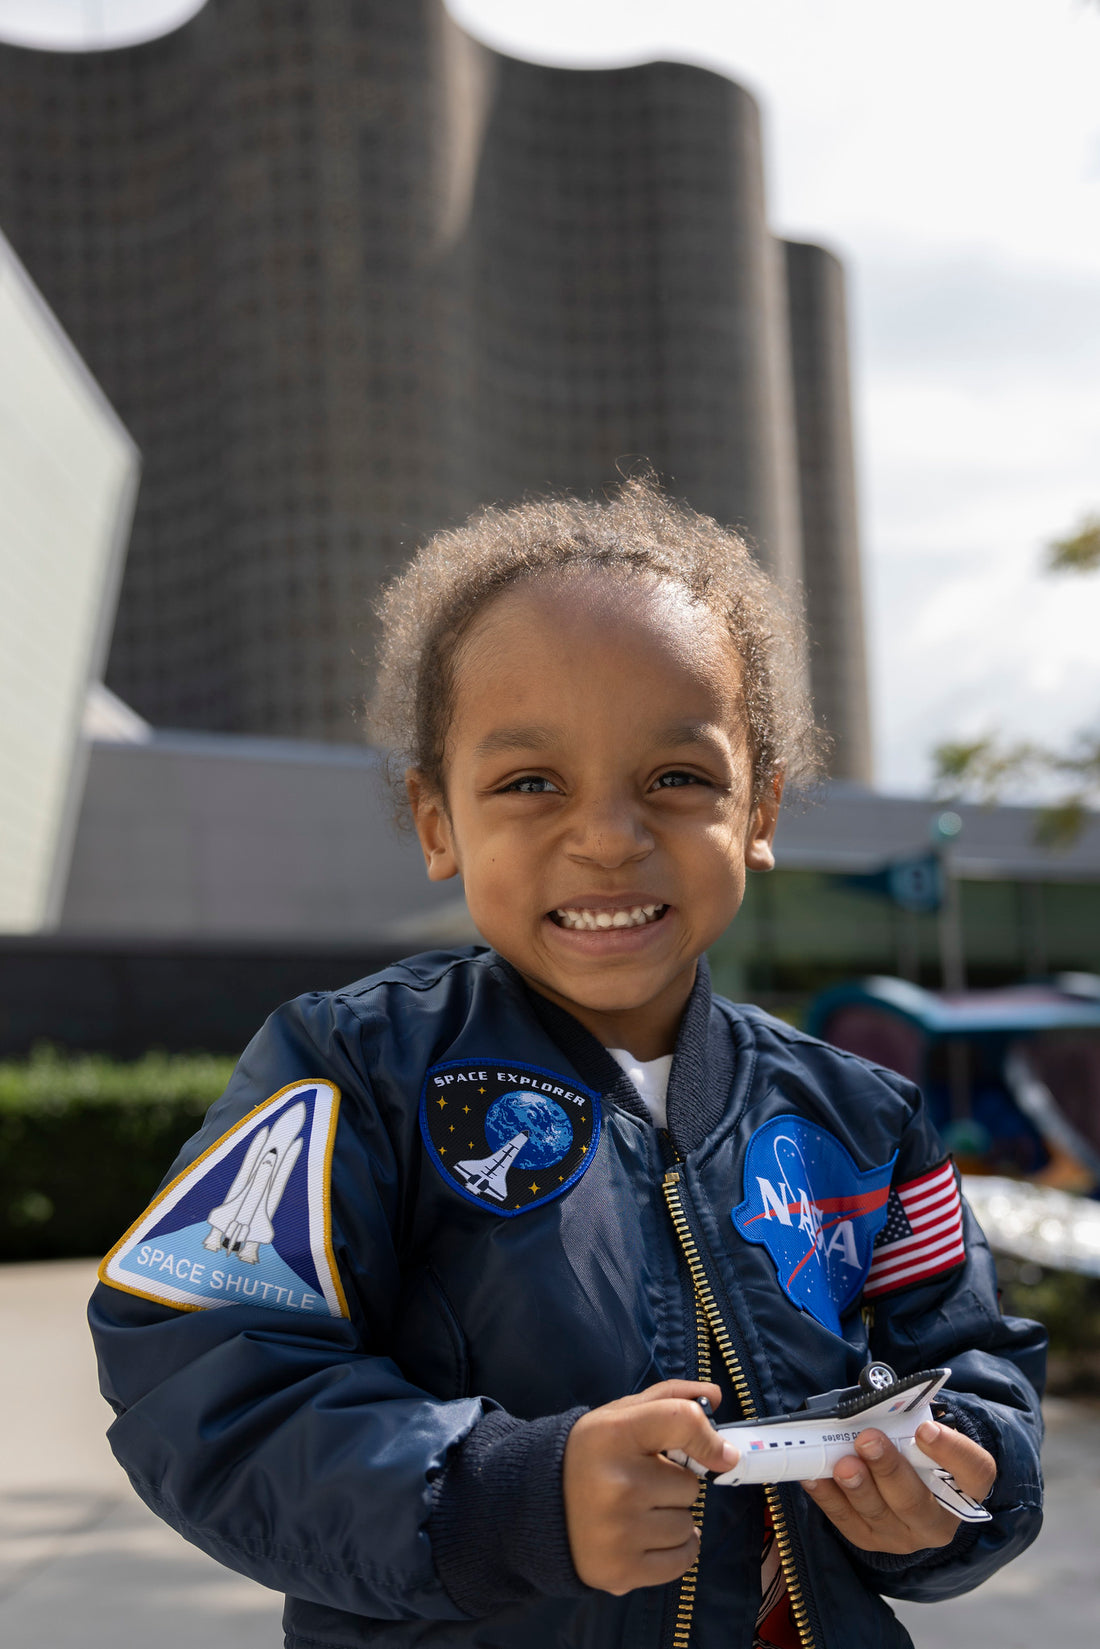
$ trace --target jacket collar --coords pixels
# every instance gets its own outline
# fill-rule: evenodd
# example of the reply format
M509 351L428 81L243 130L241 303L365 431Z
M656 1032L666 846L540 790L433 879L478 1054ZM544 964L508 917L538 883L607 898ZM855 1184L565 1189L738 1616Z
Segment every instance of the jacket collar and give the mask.
M734 1075L734 1051L730 1028L721 1013L712 1009L712 989L706 956L699 958L694 984L683 1014L674 1051L668 1091L668 1119L671 1142L678 1155L685 1156L697 1149L717 1126L725 1113ZM600 1041L570 1013L529 987L515 969L501 958L501 963L526 997L533 1014L571 1062L581 1079L601 1093L605 1100L649 1124L649 1115L628 1078Z

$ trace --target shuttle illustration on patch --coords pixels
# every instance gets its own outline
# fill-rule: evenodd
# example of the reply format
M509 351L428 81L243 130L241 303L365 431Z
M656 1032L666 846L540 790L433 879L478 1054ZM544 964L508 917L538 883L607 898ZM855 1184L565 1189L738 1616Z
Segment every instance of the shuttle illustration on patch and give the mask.
M163 1191L102 1263L99 1276L108 1284L176 1309L197 1309L246 1303L297 1313L345 1317L348 1313L331 1248L329 1197L330 1164L340 1092L327 1082L313 1080L288 1086L248 1113Z
M238 1255L244 1263L258 1264L260 1244L272 1243L274 1235L273 1221L288 1180L302 1148L302 1131L307 1115L305 1103L299 1101L281 1114L272 1128L264 1126L255 1133L226 1201L208 1213L209 1231L203 1247L215 1253L221 1250Z

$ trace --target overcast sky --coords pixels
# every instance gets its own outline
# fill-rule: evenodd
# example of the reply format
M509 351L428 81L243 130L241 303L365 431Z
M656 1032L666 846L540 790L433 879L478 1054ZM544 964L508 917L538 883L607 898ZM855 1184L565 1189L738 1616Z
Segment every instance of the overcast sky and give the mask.
M457 18L491 45L544 62L593 67L671 56L723 70L753 89L763 104L771 218L780 233L823 240L843 257L849 278L865 569L872 655L878 783L893 791L922 788L936 741L995 729L1056 740L1100 712L1100 580L1052 580L1039 575L1042 543L1100 505L1100 0L921 0L921 5L847 0L448 0ZM176 24L200 8L196 0L0 0L0 33L28 41L122 43Z

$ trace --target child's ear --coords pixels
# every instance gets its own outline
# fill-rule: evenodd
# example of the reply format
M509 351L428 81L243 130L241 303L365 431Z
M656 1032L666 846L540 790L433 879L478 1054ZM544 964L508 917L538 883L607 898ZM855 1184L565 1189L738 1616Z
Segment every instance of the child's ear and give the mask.
M769 871L774 869L775 862L772 847L785 778L781 772L773 780L769 792L755 804L749 822L745 852L746 868L757 871Z
M446 880L458 874L459 868L451 825L442 795L433 787L426 784L419 769L409 768L405 775L406 790L415 827L425 860L428 878L433 881Z

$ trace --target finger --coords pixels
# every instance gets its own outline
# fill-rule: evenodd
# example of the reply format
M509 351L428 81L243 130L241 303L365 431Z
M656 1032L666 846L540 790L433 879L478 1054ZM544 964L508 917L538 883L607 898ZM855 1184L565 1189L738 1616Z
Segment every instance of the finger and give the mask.
M849 1456L839 1462L834 1470L833 1482L847 1501L861 1534L853 1534L845 1530L856 1544L881 1550L906 1551L937 1542L913 1538L906 1525L883 1496L869 1467L858 1457Z
M721 1403L721 1389L712 1382L671 1379L656 1384L638 1392L617 1400L617 1406L633 1407L667 1399L682 1399L695 1400L700 1397L706 1397L713 1413L717 1411Z
M880 1430L869 1429L860 1433L855 1442L857 1456L869 1470L871 1483L884 1504L904 1524L912 1527L923 1526L937 1506L928 1487L896 1447Z
M937 1465L949 1471L962 1491L979 1502L987 1498L996 1480L996 1463L989 1453L965 1434L935 1422L925 1422L916 1432L916 1440L923 1453L927 1454Z
M862 1520L892 1549L908 1550L941 1546L952 1540L958 1520L939 1503L912 1466L880 1431L871 1430L861 1433L855 1442L859 1462L868 1469L865 1481L859 1483L860 1469L837 1471L837 1478ZM854 1463L847 1461L840 1464L845 1469Z
M671 1461L663 1455L650 1456L643 1462L639 1473L637 1493L641 1504L655 1507L688 1508L693 1505L700 1491L700 1479L694 1472Z
M696 1403L682 1397L645 1404L629 1413L628 1423L637 1446L643 1452L657 1454L674 1449L682 1451L707 1470L722 1471L730 1469L740 1457L737 1449L716 1430Z
M893 1516L877 1486L872 1472L859 1456L848 1456L837 1463L833 1473L833 1481L859 1516L872 1525L886 1521Z
M690 1511L656 1508L646 1515L641 1533L645 1551L668 1551L681 1549L691 1539L695 1526Z
M802 1488L837 1529L856 1545L866 1546L871 1533L847 1496L832 1478L802 1482Z
M635 1567L636 1578L632 1584L637 1587L646 1587L660 1585L678 1579L689 1570L698 1557L700 1538L698 1530L692 1524L692 1532L682 1544L674 1548L650 1550L643 1553Z

